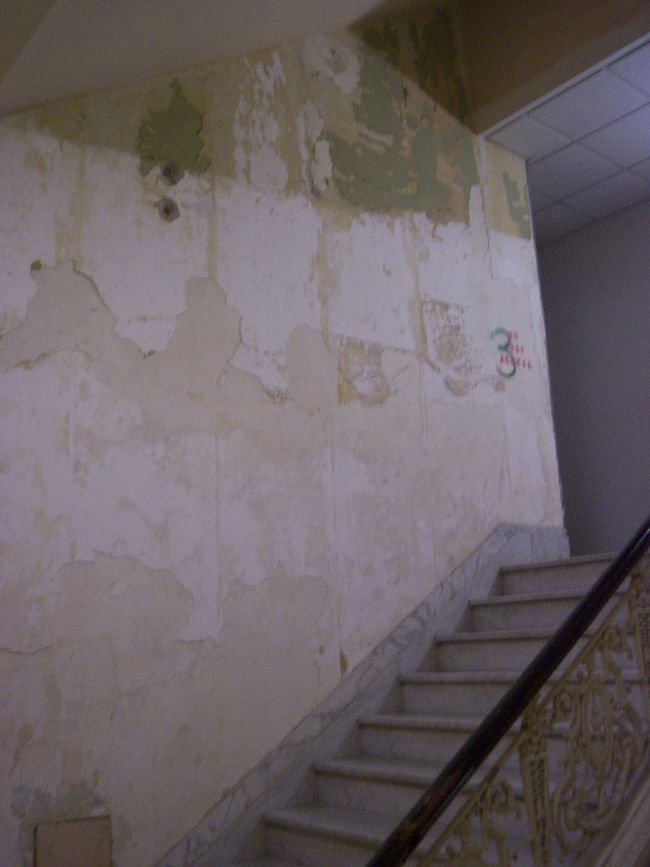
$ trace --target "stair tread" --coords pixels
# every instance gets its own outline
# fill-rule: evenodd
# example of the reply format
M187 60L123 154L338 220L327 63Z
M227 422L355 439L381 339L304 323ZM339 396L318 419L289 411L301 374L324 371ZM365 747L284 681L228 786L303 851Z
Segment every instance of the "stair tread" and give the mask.
M326 806L310 805L271 811L265 815L265 822L276 827L297 830L373 848L380 846L395 827L400 818L388 813L373 813ZM423 858L427 852L432 841L429 836L416 849L413 854L416 860Z
M483 599L470 599L468 603L470 607L485 607L509 605L553 601L564 601L568 599L575 599L579 600L584 598L584 593L579 591L572 591L569 589L564 590L524 593L508 593L501 595L490 596ZM621 597L623 591L617 591L612 598Z
M535 629L521 628L517 629L464 631L460 631L437 637L434 643L439 644L455 642L470 642L504 640L544 640L552 637L557 630L552 628L544 627ZM590 629L583 634L588 635L592 633Z
M512 682L521 674L521 670L496 670L492 671L482 670L471 670L467 669L455 671L424 670L411 672L400 675L400 682L405 683L445 684L452 683L499 683L507 684Z
M447 671L429 670L416 671L400 675L400 683L440 685L445 684L478 684L495 683L507 685L513 683L522 673L523 669L511 670L496 670L492 671L463 669ZM634 668L624 668L622 672L624 679L634 681L638 680L640 676ZM550 682L555 682L565 673L561 670L553 673L549 678Z
M230 865L230 867L304 867L304 865L300 865L295 862L289 862L285 860L280 860L272 858L261 857L257 859L251 860Z
M359 717L358 721L360 725L394 728L458 730L472 732L479 726L484 717L480 715L415 714L411 713L377 713Z
M442 764L415 762L397 759L382 759L375 756L361 756L356 757L333 759L316 763L313 768L317 773L332 774L351 777L370 778L377 780L401 781L418 785L430 783L442 768Z
M356 757L335 759L320 762L313 765L316 773L359 779L366 779L375 781L398 782L409 784L420 787L427 786L433 782L445 765L441 762L418 762L414 760L395 758L383 758L361 755ZM490 770L490 764L487 760L475 773L474 779L478 780ZM472 783L467 783L468 788Z
M264 820L269 824L295 828L337 838L346 838L372 846L379 845L395 826L396 817L385 813L372 813L328 806L308 805L309 806L292 807L271 811L265 815Z
M559 568L584 565L609 561L613 561L616 555L615 553L607 552L596 554L580 555L562 559L557 559L532 563L525 563L502 566L499 570L502 574L515 571L524 571L543 570L551 568Z

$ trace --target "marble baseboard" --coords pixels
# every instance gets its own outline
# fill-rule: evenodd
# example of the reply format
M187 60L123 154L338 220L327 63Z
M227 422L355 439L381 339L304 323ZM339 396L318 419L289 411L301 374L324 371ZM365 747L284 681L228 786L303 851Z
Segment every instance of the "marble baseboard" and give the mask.
M263 842L259 819L269 810L308 798L312 792L311 766L314 762L330 757L343 747L353 735L355 721L362 714L373 713L385 704L395 686L398 675L418 668L429 649L434 636L452 632L461 621L469 598L480 598L490 593L500 567L569 557L568 540L564 528L500 525L361 663L351 671L324 701L297 725L295 729L252 770L233 786L197 825L158 863L158 867L219 867L261 854Z

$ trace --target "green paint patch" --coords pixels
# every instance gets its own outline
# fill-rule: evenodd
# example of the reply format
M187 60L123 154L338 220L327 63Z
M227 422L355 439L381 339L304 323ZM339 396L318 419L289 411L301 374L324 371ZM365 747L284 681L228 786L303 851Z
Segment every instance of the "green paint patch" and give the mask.
M526 194L515 178L506 171L502 172L502 179L505 191L509 216L513 223L519 236L526 239L530 239L531 233L530 217Z
M175 79L170 83L171 95L168 105L164 109L157 111L150 111L142 119L138 129L136 147L140 160L140 172L144 176L156 165L171 164L179 169L194 173L204 172L210 166L210 160L203 154L204 142L200 134L203 127L203 117L199 109L190 102L185 95L179 81Z
M474 152L473 136L465 127L447 116L443 117L429 98L420 93L410 100L408 86L394 65L387 61L385 55L366 50L362 58L359 87L352 109L354 124L345 133L326 129L335 185L339 195L355 206L377 211L405 210L425 212L442 219L466 218L471 185L478 183L478 172Z

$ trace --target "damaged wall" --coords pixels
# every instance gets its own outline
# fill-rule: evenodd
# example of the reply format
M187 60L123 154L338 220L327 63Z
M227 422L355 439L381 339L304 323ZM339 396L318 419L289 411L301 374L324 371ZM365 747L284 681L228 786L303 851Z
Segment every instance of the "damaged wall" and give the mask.
M0 809L3 864L27 863L34 821L111 813L117 867L152 865L501 521L558 526L562 521L548 389L545 347L523 163L473 137L463 123L465 102L451 19L444 11L431 20L405 20L215 64L182 76L58 104L3 121L0 127L0 483L2 564L0 663L3 701Z

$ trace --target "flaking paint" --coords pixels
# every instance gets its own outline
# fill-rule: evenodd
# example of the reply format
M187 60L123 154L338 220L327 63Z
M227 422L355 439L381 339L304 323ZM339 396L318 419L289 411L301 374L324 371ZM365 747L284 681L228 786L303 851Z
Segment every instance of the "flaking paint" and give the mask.
M448 18L442 15L422 27L413 20L408 32L414 47L415 62L421 87L415 87L410 79L400 71L400 58L407 52L401 45L407 39L401 29L388 23L363 32L363 39L368 49L362 53L358 99L352 106L354 121L337 129L337 120L330 125L325 120L325 137L328 142L334 181L339 194L348 202L366 209L389 212L399 209L429 213L439 219L466 218L470 191L478 176L472 134L450 114L423 98L427 85L439 87L452 74L447 65L454 64L453 83L461 85L453 49L448 49L430 66L426 60L425 41L441 30L437 46L445 46L450 26Z
M502 178L507 200L508 210L511 219L517 230L520 237L527 238L531 238L531 229L530 216L526 192L522 185L511 175L507 172L503 172Z
M0 770L11 785L0 792L0 835L18 864L28 826L59 803L58 819L99 810L112 814L116 867L155 863L337 684L500 521L555 524L561 521L534 253L522 233L517 194L509 205L504 173L526 194L523 161L477 141L430 89L457 92L447 35L451 17L437 23L443 42L434 68L424 65L423 46L436 35L404 19L382 29L383 47L353 33L322 36L177 76L178 92L167 78L41 109L0 123L0 198L4 231L0 236L0 493L4 571L0 603L0 675L12 699L0 712L4 750ZM535 363L530 376L499 382L490 331L500 321L518 328ZM142 166L137 132L167 110L175 92L188 126L176 128L167 116ZM155 206L167 194L179 203L179 219L163 224ZM175 159L184 172L171 187L158 171L140 171Z

